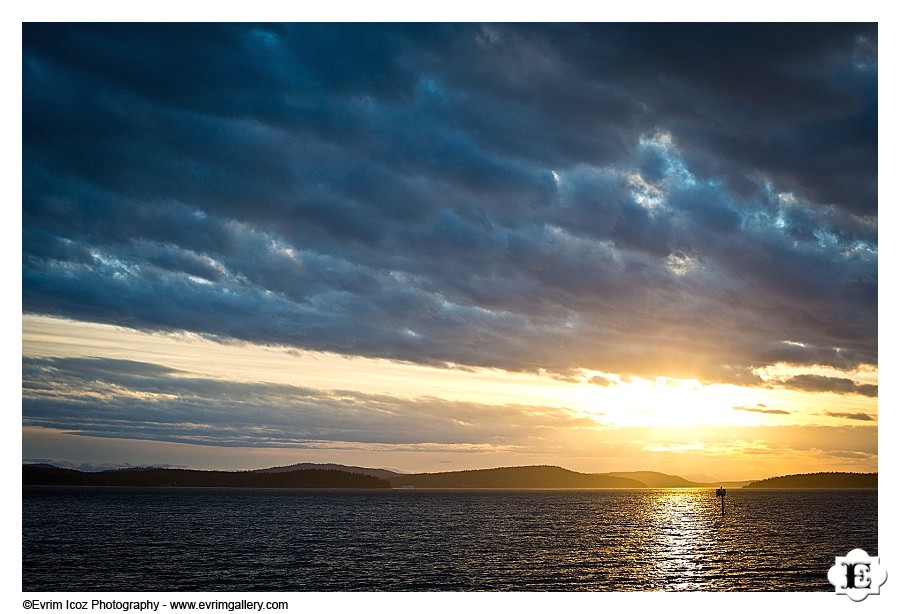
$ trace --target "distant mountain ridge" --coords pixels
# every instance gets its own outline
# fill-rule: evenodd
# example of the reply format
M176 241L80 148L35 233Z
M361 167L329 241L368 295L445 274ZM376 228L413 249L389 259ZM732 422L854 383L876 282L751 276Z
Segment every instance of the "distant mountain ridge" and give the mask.
M615 472L600 474L598 475L604 475L621 477L636 480L641 482L652 488L687 488L704 486L703 484L687 480L679 476L670 475L657 472L647 471L635 471L633 472Z
M488 469L401 475L391 479L391 484L395 487L436 488L484 488L503 489L554 488L569 489L604 488L645 488L646 484L629 478L599 474L586 474L572 471L555 466L529 466L525 467L507 467Z
M650 471L582 473L555 466L524 466L444 472L407 474L386 469L349 466L332 463L305 463L245 471L210 471L159 467L125 468L95 472L88 472L41 464L23 464L23 484L32 485L175 486L295 488L317 488L526 489L656 488L706 488L722 486L732 488L877 488L877 474L835 473L798 474L751 481L695 482L679 476Z
M740 488L750 483L752 480L736 481L722 481L711 479L707 481L699 481L689 480L681 476L673 475L650 471L634 471L632 472L612 472L601 475L608 475L626 477L640 481L652 488L695 488L718 487Z

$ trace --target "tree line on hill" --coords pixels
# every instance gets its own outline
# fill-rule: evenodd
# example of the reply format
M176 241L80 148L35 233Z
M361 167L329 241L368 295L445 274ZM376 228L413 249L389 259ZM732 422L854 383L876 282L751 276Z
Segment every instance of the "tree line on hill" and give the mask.
M390 488L451 489L563 489L644 488L693 488L714 486L656 472L634 472L594 474L581 473L554 466L531 466L414 474L402 474L388 470L336 465L305 464L252 471L213 471L159 468L134 468L92 472L86 472L46 465L23 465L23 485L111 486L202 487L299 488L385 489ZM729 487L768 488L877 488L877 474L835 473L837 472L782 476L753 482L726 483Z
M870 473L822 472L811 474L797 474L774 477L752 482L745 488L767 489L788 488L878 488L878 473Z
M240 472L153 468L115 470L92 473L46 466L23 465L23 484L30 485L112 486L199 487L299 488L392 488L388 481L367 475L331 470L312 469L274 473Z

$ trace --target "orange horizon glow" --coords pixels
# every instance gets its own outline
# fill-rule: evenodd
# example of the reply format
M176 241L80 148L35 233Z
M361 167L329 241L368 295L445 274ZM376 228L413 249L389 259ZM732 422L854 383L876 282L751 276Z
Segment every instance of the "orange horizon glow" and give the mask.
M40 451L69 450L73 457L84 456L87 439L98 449L107 449L107 458L81 459L145 463L187 464L202 468L246 469L300 462L322 462L393 467L408 471L468 469L527 464L552 464L578 471L597 472L651 470L680 475L711 474L720 479L738 480L829 470L877 471L877 398L853 394L817 393L786 389L713 384L661 376L654 378L628 377L611 373L586 372L576 381L565 381L546 374L516 373L493 369L451 369L250 344L222 344L196 335L148 333L118 327L41 316L23 315L23 357L115 359L149 363L176 370L171 377L247 383L266 382L336 393L342 391L410 400L422 404L451 402L453 408L466 408L466 420L471 421L511 406L535 415L536 430L526 433L512 424L508 435L502 422L495 424L498 440L392 445L335 441L308 448L260 447L230 448L165 441L101 438L31 424L22 429L26 457L47 457ZM819 449L809 434L864 433L853 451ZM540 426L541 413L557 412L571 422L571 426ZM837 374L867 383L877 383L877 370ZM767 378L792 374L792 365L772 365L760 372ZM102 393L123 397L132 392L117 390ZM607 385L588 383L598 375Z

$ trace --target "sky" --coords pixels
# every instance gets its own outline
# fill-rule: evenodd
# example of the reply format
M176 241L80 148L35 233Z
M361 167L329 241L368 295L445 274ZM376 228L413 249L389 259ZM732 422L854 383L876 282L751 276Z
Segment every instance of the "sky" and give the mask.
M549 463L581 471L651 470L719 479L749 479L812 471L876 471L878 460L878 28L873 24L283 24L23 24L22 34L22 459L90 469L143 464L235 469L329 461L421 472Z

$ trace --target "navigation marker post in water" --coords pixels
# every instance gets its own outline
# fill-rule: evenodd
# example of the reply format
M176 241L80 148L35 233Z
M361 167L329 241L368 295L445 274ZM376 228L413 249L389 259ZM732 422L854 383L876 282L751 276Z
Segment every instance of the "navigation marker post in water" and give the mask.
M725 503L726 489L720 486L716 491L716 496L721 498L721 504L722 514L724 517L725 511Z

